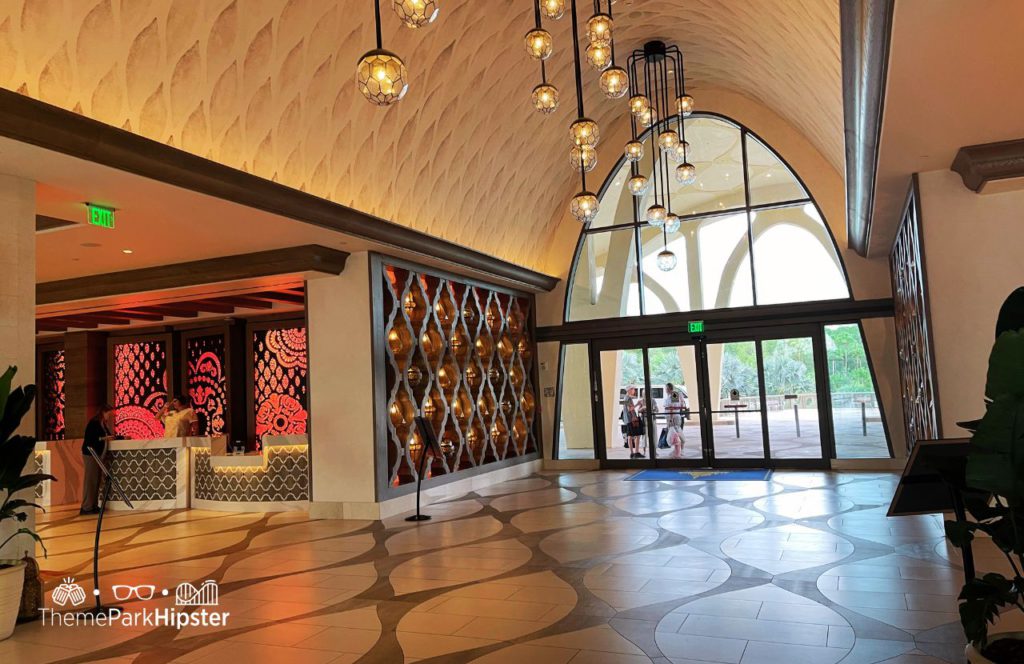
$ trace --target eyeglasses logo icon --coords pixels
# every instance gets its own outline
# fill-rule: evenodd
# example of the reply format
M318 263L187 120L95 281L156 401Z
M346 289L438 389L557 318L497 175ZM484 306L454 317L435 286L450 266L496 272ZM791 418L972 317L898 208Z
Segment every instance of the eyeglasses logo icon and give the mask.
M152 599L156 590L155 586L146 584L137 586L125 585L112 585L112 591L114 596L117 601L128 601L133 595L140 600L145 601Z
M69 604L75 607L80 606L86 602L86 595L84 590L74 579L69 577L64 579L51 593L51 599L54 604L63 607Z
M175 592L176 602L177 606L217 606L219 602L219 588L217 583L212 580L205 580L198 588L189 582L184 582L178 585Z

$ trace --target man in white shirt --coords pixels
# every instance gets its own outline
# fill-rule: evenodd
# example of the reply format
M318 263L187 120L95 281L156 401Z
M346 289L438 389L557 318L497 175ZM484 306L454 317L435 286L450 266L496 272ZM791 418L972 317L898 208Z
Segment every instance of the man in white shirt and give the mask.
M683 431L683 415L688 409L688 403L685 388L677 388L671 383L666 383L665 390L664 405L667 417L667 434L666 441L672 449L671 458L682 458L682 451L684 442Z

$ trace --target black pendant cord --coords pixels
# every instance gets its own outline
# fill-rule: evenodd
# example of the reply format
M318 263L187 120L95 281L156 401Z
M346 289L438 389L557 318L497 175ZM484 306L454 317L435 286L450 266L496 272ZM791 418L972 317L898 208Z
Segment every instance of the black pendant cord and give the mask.
M539 30L542 29L542 18L540 4L540 0L534 0L535 28ZM544 60L540 60L540 64L542 79L542 84L547 84L546 75L546 68Z
M585 118L583 96L581 67L579 45L579 31L576 0L571 0L573 43L574 54L573 52L578 114L578 118Z
M382 50L382 33L380 9L380 0L374 0L376 35L377 50Z

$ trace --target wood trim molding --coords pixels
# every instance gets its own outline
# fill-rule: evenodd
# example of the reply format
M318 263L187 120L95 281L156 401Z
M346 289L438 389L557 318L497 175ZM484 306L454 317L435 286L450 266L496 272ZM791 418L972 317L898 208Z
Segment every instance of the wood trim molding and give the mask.
M846 153L847 217L848 246L861 256L866 256L868 252L873 211L875 183L895 0L841 0L840 8L844 114Z
M661 333L686 335L687 321L703 320L710 333L749 329L761 325L813 323L854 322L865 318L892 317L894 312L893 298L867 300L839 300L736 308L571 322L560 325L537 328L537 341L579 342L602 338L640 336L649 336Z
M472 269L502 279L520 283L534 290L550 291L558 284L558 279L421 232L215 162L5 89L0 89L0 136L12 139L186 189L286 217L404 251Z
M36 288L36 304L40 305L191 286L244 279L313 271L336 275L343 271L349 253L316 245L306 245L295 247L221 257L176 264L101 274L87 277L39 283Z
M949 168L961 176L964 186L977 193L981 193L989 182L1012 178L1024 177L1024 139L1012 140L961 147Z
M45 232L76 226L79 225L75 222L58 218L36 214L36 232Z

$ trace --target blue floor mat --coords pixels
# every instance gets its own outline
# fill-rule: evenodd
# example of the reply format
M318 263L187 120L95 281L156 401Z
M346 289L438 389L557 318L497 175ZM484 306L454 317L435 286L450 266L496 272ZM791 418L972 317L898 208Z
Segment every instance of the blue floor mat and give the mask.
M770 478L772 471L768 469L702 470L698 469L691 470L687 469L652 469L640 471L626 480L631 481L766 481Z

